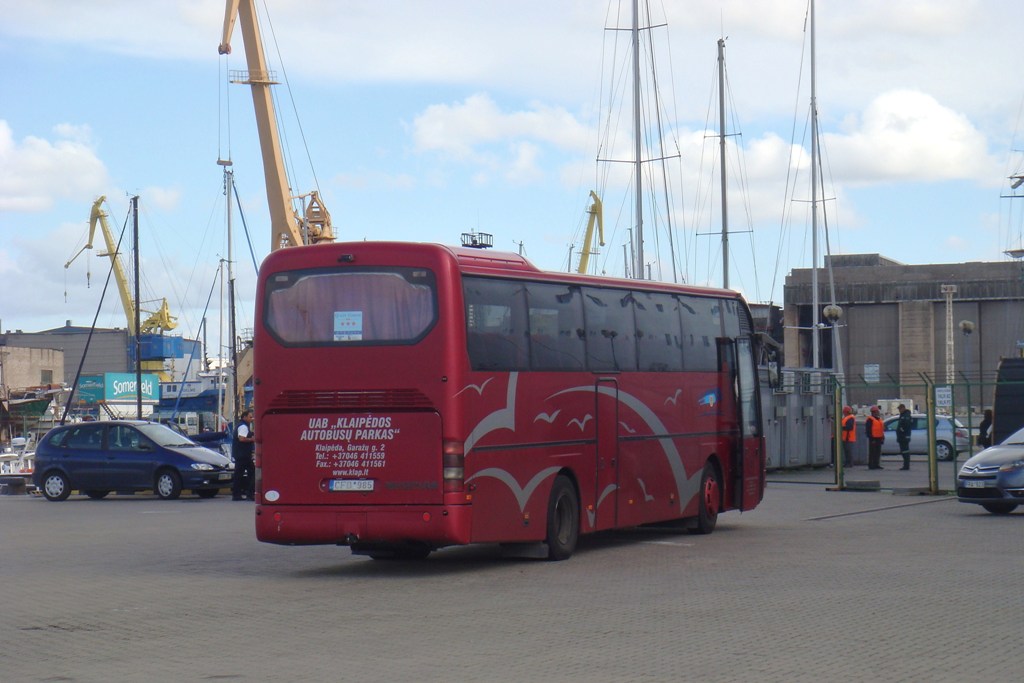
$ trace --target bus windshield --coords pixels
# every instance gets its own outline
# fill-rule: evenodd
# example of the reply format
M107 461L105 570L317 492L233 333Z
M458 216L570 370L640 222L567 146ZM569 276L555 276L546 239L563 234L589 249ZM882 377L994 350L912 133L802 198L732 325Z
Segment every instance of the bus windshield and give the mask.
M430 270L409 268L375 268L371 270L350 268L344 270L320 269L287 272L274 276L268 284L265 305L264 325L280 343L289 346L316 345L413 344L428 332L437 319L435 278Z

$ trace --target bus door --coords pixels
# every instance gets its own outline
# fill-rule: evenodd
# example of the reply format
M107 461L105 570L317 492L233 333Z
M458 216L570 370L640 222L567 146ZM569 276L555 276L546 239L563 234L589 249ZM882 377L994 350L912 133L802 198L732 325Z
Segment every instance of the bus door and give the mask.
M743 450L740 427L741 421L737 364L737 353L735 341L729 338L718 338L718 342L720 375L719 375L720 409L718 415L719 423L717 429L725 449L720 455L726 468L725 475L729 481L724 482L727 494L731 494L731 499L723 502L729 507L740 507L744 465L742 454Z
M619 466L618 420L618 381L613 377L600 377L596 380L595 403L596 441L596 488L594 494L593 511L583 511L593 515L594 529L614 528L617 524L618 477Z
M741 510L753 509L762 498L764 485L764 459L757 377L753 346L750 337L742 337L735 340L727 339L719 340L719 345L722 371L721 388L723 409L721 415L722 422L720 426L723 434L729 434L729 490L732 496L731 506Z
M742 446L742 497L739 508L743 510L753 509L762 499L765 486L765 456L757 369L755 356L756 348L750 336L736 339L738 392Z

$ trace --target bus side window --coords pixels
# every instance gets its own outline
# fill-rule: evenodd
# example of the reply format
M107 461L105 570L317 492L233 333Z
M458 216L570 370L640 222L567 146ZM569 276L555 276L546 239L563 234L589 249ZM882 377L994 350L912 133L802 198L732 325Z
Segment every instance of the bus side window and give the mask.
M529 344L524 284L518 282L484 278L466 277L463 282L464 291L467 344L471 366L475 370L522 370L529 366Z
M587 364L590 371L629 371L636 370L636 348L635 339L636 325L633 313L632 296L628 291L588 287L583 289L586 337Z
M467 336L468 347L471 363L471 367L475 370L510 370L523 369L523 355L519 346L511 335L496 333L469 332Z
M716 340L721 334L720 317L717 313L718 301L710 298L687 295L679 295L682 324L683 357L684 369L690 371L718 371L718 353Z
M640 371L682 371L682 356L680 344L680 321L677 301L672 295L659 293L641 292L634 292L634 299L637 333L637 344L639 367Z
M530 347L530 367L534 370L580 370L584 368L585 352L584 340L576 333L583 326L582 302L578 287L540 283L531 283L526 286L529 307Z

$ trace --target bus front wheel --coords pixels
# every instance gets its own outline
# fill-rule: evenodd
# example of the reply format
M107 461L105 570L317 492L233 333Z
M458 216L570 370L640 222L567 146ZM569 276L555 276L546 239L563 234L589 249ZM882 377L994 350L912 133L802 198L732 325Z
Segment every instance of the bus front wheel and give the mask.
M692 526L687 529L694 534L710 534L715 528L721 505L721 485L717 470L711 462L705 465L702 474L699 492L699 505L698 514Z
M547 532L546 543L548 547L548 560L559 561L569 558L575 550L579 534L579 505L578 496L571 480L562 474L555 479L550 496L547 517Z

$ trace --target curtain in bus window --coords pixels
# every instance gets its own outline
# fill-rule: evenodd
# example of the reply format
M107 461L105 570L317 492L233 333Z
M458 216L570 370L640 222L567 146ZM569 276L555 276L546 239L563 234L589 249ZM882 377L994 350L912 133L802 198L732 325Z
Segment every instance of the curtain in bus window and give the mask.
M636 320L636 340L639 371L679 371L683 369L679 306L675 298L668 294L644 292L634 292L634 309Z
M718 354L716 340L721 334L719 311L720 301L712 298L687 295L679 295L682 324L683 359L685 370L714 371L718 370Z
M583 336L583 305L578 287L543 283L530 283L526 285L528 303L530 342L530 367L534 370L582 370L585 366L585 346Z
M635 322L634 318L631 292L620 290L591 288L583 288L586 328L586 348L588 368L593 371L625 371L636 370Z
M284 343L319 343L412 342L429 329L435 318L432 276L426 275L426 271L412 271L408 273L351 271L341 273L311 274L298 277L290 286L274 289L268 295L265 323ZM407 275L424 279L423 284L410 281Z
M466 277L463 281L464 297L466 309L467 343L471 366L475 370L516 370L527 369L529 362L529 344L525 295L525 284L521 282L483 278Z

